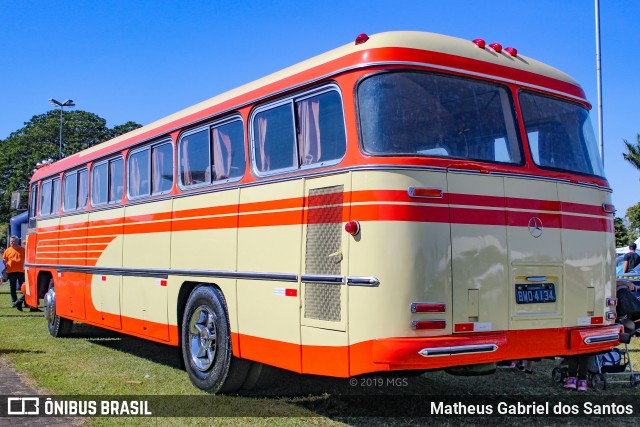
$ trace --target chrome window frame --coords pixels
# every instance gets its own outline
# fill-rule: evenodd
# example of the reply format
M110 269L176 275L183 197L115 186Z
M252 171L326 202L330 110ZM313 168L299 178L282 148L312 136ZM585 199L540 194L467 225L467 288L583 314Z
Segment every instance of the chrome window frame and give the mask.
M176 157L177 163L174 170L177 175L177 180L173 179L181 192L189 191L195 189L240 181L245 176L248 154L246 148L246 130L244 121L242 116L234 114L189 130L185 131L179 135L176 145L177 156ZM207 130L209 161L211 167L212 154L212 142L211 133L214 128L235 122L239 121L242 125L243 132L242 145L244 152L244 170L240 176L216 181L212 179L213 173L210 174L210 181L192 185L185 185L182 181L182 142L184 138L204 130Z
M295 172L299 171L303 171L336 165L342 162L346 154L348 142L346 127L346 122L344 108L344 99L339 86L335 83L331 83L303 92L294 94L278 100L255 107L252 111L249 117L249 151L251 166L251 173L258 178L262 178ZM298 141L296 133L296 114L295 103L307 99L332 91L336 92L340 98L342 110L342 124L345 137L345 151L341 157L337 159L333 159L329 161L313 163L308 165L299 165L299 152ZM295 167L278 169L266 172L259 171L257 167L257 163L254 122L256 115L262 112L270 109L279 107L290 103L294 132L294 142L298 163Z

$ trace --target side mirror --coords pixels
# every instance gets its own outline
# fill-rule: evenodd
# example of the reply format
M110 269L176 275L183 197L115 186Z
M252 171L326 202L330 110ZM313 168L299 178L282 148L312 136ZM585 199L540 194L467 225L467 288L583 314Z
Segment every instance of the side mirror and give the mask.
M20 191L15 191L11 193L11 200L10 205L12 209L17 210L19 209L20 205L21 195Z

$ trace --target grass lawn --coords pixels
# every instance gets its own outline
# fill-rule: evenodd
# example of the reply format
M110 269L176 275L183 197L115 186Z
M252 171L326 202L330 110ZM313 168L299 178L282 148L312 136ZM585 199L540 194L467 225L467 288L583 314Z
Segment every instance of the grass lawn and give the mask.
M210 396L192 386L185 371L180 366L180 355L178 349L81 324L74 324L73 338L55 339L49 335L42 313L19 312L11 306L7 284L0 288L0 356L7 359L28 378L30 385L52 395L91 396L176 396L160 398L168 405L206 405L214 415L218 407L221 413L240 417L178 418L153 417L127 418L84 418L86 425L315 425L441 425L546 425L555 424L592 425L596 420L590 417L558 418L541 416L521 417L450 417L403 418L398 415L416 413L431 401L449 396L466 404L479 404L509 399L526 403L548 399L564 400L575 397L578 393L565 391L551 379L551 371L558 361L544 360L535 364L532 375L501 368L494 375L477 377L455 377L440 371L417 376L395 373L391 375L377 375L349 380L304 376L282 372L274 385L267 390L242 395ZM630 394L637 395L638 390L627 383L611 385L604 391L586 393L587 399L617 401ZM635 367L640 368L639 347L636 338L629 349ZM636 417L624 419L625 423L639 421Z

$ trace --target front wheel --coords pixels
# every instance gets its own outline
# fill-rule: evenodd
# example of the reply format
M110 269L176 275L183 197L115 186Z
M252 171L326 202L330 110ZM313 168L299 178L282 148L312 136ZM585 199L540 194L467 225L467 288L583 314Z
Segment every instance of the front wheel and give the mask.
M73 320L62 318L56 314L56 296L53 281L50 281L49 288L44 298L44 314L47 321L48 330L53 337L66 337L70 335L73 325Z

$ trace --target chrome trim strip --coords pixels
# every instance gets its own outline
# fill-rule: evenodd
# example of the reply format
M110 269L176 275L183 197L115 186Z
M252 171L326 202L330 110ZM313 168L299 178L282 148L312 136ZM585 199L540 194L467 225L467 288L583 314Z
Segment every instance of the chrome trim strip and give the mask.
M324 275L304 274L301 277L301 282L306 283L328 284L335 285L342 285L346 282L343 276Z
M366 277L352 276L347 277L347 286L356 286L377 287L380 285L380 281L374 277Z
M276 273L250 272L241 272L217 270L191 270L169 269L146 269L124 268L102 267L92 267L68 265L52 265L26 264L25 267L32 268L36 268L53 269L59 272L75 272L100 275L116 275L127 276L148 277L167 278L172 275L177 276L202 276L220 278L242 279L289 282L298 282L298 274Z
M526 277L526 280L530 282L544 282L548 281L546 276L532 276L530 277Z
M605 335L591 336L584 339L584 343L587 344L597 344L601 343L618 341L619 339L619 334L607 334Z
M452 356L465 354L495 352L498 348L498 345L494 344L485 344L481 345L455 346L446 347L428 348L423 349L418 353L424 357L447 356Z

